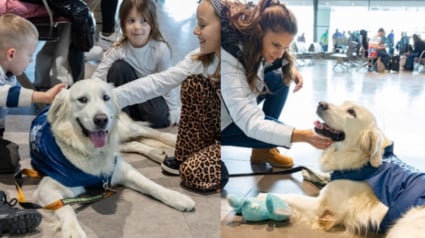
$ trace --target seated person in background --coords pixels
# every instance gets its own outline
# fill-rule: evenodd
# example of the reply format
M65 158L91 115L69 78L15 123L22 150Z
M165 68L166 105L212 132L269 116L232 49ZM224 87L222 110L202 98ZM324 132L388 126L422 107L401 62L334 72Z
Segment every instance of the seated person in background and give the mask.
M405 71L406 70L412 71L414 68L414 60L417 56L418 58L422 52L425 51L425 41L421 39L419 35L415 34L411 37L413 38L413 43L414 47L412 51L407 53L406 63L404 67Z
M403 32L402 31L400 40L398 41L396 45L396 49L399 51L399 55L404 55L411 51L412 50L412 46L409 43L409 37L408 37L406 32Z
M363 52L363 56L367 58L368 56L369 40L367 35L367 31L363 29L359 32L360 50L358 51Z
M369 42L369 49L368 51L370 56L371 54L371 52L376 52L376 54L377 58L381 58L381 60L384 64L386 68L388 68L389 56L389 55L386 50L386 47L384 39L385 33L384 29L383 28L379 28L377 33Z

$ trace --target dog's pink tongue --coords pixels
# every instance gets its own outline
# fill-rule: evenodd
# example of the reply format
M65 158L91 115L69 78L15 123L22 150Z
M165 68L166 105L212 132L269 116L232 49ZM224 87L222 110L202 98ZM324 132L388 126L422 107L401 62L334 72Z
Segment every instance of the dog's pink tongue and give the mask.
M322 127L322 123L320 121L316 120L315 122L314 120L314 126L318 128L321 128Z
M97 131L95 132L91 132L90 135L90 139L94 145L95 147L100 148L98 147L103 147L106 143L107 138L107 134L106 131Z

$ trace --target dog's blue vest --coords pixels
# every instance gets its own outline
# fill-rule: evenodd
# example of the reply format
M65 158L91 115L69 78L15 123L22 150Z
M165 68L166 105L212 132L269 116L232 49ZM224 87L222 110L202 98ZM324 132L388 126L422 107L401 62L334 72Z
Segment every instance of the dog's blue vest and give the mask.
M358 170L334 171L331 175L331 181L337 179L345 179L368 182L378 199L389 208L389 209L382 222L379 229L381 232L385 232L392 225L406 212L411 208L415 206L421 206L425 205L425 173L421 172L414 168L406 164L393 154L393 144L392 144L385 148L383 156L383 164L377 168L373 167L369 164Z
M30 136L30 148L31 164L34 169L54 179L65 186L71 187L82 186L86 187L99 186L103 186L105 183L110 184L111 175L107 176L94 176L86 173L75 166L66 159L56 142L52 133L50 124L47 120L48 107L40 112L32 122Z

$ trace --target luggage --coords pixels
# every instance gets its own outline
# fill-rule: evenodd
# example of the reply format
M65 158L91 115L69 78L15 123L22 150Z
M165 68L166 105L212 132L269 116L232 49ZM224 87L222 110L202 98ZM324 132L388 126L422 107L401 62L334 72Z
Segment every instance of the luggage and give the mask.
M388 67L389 70L392 71L396 71L398 72L400 68L400 56L398 55L394 56L391 56L389 60Z
M19 164L20 159L19 152L19 145L11 141L0 138L0 174L14 174L18 169L20 165Z
M383 73L385 70L385 66L380 57L376 60L376 71L379 73Z
M400 61L399 62L400 66L400 70L404 70L404 69L406 62L407 57L403 55L404 56L400 56Z

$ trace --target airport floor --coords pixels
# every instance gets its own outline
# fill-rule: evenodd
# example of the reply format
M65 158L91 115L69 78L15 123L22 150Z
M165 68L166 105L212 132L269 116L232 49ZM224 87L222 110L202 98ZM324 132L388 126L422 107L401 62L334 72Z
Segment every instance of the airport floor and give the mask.
M369 108L375 115L379 126L390 139L394 141L396 155L408 163L425 171L425 147L421 137L425 132L423 124L425 113L423 109L425 102L425 73L419 74L403 71L396 73L384 73L368 72L366 68L353 69L343 72L335 72L332 68L336 61L332 60L317 60L313 63L299 67L304 79L304 86L302 90L296 93L291 92L280 118L283 122L297 128L311 128L318 118L315 112L319 100L339 104L346 100L352 100ZM226 201L226 197L231 194L243 197L252 197L261 192L288 193L295 193L316 196L320 190L310 182L303 181L302 174L299 172L288 175L248 176L232 177L222 192L221 207L221 238L240 237L287 237L306 238L313 237L317 238L350 237L383 237L375 234L352 236L341 230L326 232L319 230L313 230L305 225L288 222L266 222L250 223L245 221L233 211ZM227 166L231 174L247 173L272 170L267 165L262 168L250 166L250 149L227 146L222 146L222 159ZM303 165L318 171L318 159L321 152L305 143L294 144L290 149L279 148L281 152L293 157L296 165Z

